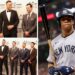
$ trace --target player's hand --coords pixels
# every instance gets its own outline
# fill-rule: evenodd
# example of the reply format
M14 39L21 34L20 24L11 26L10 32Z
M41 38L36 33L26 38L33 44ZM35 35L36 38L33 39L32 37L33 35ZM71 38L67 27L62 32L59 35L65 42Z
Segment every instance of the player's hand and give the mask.
M32 61L28 60L29 64L31 64L31 62Z
M60 68L60 72L64 75L66 75L70 74L74 72L74 71L75 70L70 67L65 66L61 66Z
M25 31L24 33L26 37L29 37L30 35L28 31Z
M12 60L15 58L11 57L11 61Z
M3 37L3 33L0 33L0 38Z
M74 73L75 71L75 67L73 67Z
M0 56L0 59L3 59L4 57L5 56Z
M24 60L21 60L21 63L24 63Z
M10 30L14 28L14 25L9 25L7 26L8 30Z
M60 73L58 69L53 67L50 67L48 70L49 74L52 75L60 75Z

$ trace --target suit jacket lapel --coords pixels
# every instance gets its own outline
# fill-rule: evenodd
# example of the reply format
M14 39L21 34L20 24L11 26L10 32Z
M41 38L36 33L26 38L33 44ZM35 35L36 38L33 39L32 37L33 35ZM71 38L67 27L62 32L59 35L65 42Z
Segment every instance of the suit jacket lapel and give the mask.
M30 18L33 17L33 12L30 17Z
M4 45L3 51L4 53L5 47Z
M11 9L10 21L8 20L7 15L5 10L4 14L5 13L6 20L9 22L11 22L12 15L12 11Z
M24 50L26 54L26 47Z
M1 50L2 46L0 46L0 52L2 52L2 48Z
M11 12L10 21L11 23L13 13L11 9Z
M7 15L5 10L4 12L4 16L8 22L8 20Z

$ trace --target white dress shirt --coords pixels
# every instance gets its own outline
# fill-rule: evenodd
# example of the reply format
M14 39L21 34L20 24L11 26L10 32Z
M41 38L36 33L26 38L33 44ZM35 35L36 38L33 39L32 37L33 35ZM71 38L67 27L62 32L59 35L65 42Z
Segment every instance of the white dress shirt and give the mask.
M1 50L2 50L3 53L4 46L3 45Z
M32 13L31 11L31 13L27 13L27 20L30 16L31 18Z
M12 12L7 12L7 11L6 9L6 13L8 21L10 21L11 13Z

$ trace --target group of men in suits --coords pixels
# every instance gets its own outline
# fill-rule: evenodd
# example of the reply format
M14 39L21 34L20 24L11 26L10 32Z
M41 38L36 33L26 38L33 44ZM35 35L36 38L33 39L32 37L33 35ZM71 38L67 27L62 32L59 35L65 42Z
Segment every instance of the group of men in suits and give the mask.
M19 22L19 18L17 12L16 11L12 9L12 1L8 0L6 3L6 10L2 11L0 14L0 37L17 37L17 30ZM22 26L23 33L24 37L36 37L37 35L37 15L33 12L32 11L33 7L31 3L29 3L26 5L27 13L28 14L23 15Z
M20 49L16 46L16 42L14 40L12 43L12 48L9 48L6 44L6 40L3 39L2 41L2 45L0 47L0 75L2 75L3 69L2 71L3 63L6 70L6 75L13 75L15 75L13 74L18 75L17 72L18 74L18 62L20 65L20 75L23 75L23 69L25 71L25 75L28 75L28 66L30 69L31 75L36 75L36 61L37 51L35 47L35 43L33 42L32 41L30 45L31 49L30 50L26 48L26 44L24 41L22 44L22 49ZM10 69L9 71L8 63L8 57L9 59ZM9 73L10 70L10 74Z

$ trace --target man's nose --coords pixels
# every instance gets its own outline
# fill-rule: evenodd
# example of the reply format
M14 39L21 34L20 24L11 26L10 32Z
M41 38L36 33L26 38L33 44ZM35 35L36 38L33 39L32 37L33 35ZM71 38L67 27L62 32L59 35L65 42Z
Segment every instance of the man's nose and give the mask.
M68 22L68 20L64 20L64 22Z

